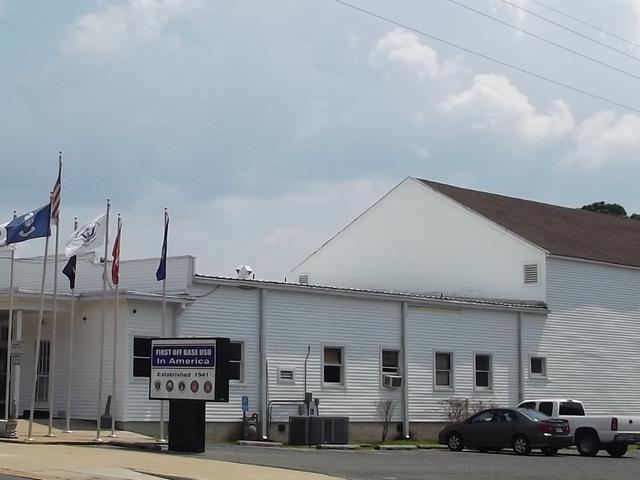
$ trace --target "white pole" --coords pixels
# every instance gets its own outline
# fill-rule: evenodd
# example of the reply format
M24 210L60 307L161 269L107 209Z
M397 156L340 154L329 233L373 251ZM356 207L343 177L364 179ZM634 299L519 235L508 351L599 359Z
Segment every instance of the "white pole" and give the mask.
M71 392L71 387L73 375L73 363L74 341L75 306L75 280L74 282L74 287L71 291L71 305L69 331L69 351L67 372L68 372L66 399L66 428L62 433L73 433L70 427ZM78 227L78 221L77 217L74 217L74 231L76 231ZM76 270L75 274L77 275L77 256L76 259Z
M16 365L13 365L12 382L13 402L15 402L16 412L20 412L20 388L21 366L20 364ZM14 336L16 341L22 341L22 310L18 309L15 313L14 326Z
M100 341L99 358L98 392L96 409L97 407L96 441L102 441L100 434L101 434L101 411L104 355L104 342L106 315L107 278L108 250L109 228L110 199L107 199L106 225L105 234L104 264L103 279L102 312Z
M46 237L45 244L42 279L41 283L40 302L39 313L37 327L35 351L33 367L32 388L32 392L30 404L29 424L27 441L33 441L32 433L34 414L37 383L38 366L40 354L40 345L42 333L42 329L44 306L44 298L45 282L49 240L49 235Z
M11 363L12 332L13 320L14 298L14 271L15 249L11 249L10 274L10 301L8 321L7 349L6 368L5 402L5 419L9 421L10 405L10 393ZM17 218L15 209L13 213L13 219Z
M114 318L113 341L112 375L112 408L111 431L110 437L116 438L115 429L116 405L115 401L116 395L116 366L118 325L119 293L119 277L118 281L115 285L115 303ZM119 240L121 244L121 236L122 220L120 214L118 214L118 227L117 231L120 236Z
M164 253L165 261L165 272L163 280L162 293L162 338L166 338L166 260L166 251L162 253ZM160 431L159 442L166 442L164 435L164 416L165 402L160 400ZM164 228L167 229L168 211L166 207L164 210ZM167 241L167 250L168 248L168 239ZM167 234L168 237L168 231Z
M57 290L58 268L59 231L59 217L55 224L56 231L55 240L54 263L53 274L54 272L53 287L53 308L51 342L51 352L49 372L48 399L49 416L48 423L48 430L47 437L56 437L53 433L53 422L55 375L56 343L57 323Z

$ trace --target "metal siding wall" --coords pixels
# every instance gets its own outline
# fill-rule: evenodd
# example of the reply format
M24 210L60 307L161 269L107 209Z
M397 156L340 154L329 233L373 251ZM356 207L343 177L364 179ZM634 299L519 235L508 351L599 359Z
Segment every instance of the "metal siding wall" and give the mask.
M231 421L240 421L242 417L241 397L246 394L249 398L251 412L258 411L258 289L247 290L238 288L199 284L192 285L192 295L198 298L184 310L178 318L179 336L195 336L228 337L233 341L243 341L245 346L244 363L244 383L230 382L229 403L207 403L207 420L224 422Z
M400 303L304 293L268 291L266 297L266 309L269 379L269 399L304 399L304 362L308 345L312 345L308 363L307 389L320 399L320 412L324 415L348 415L352 421L378 421L376 406L378 400L390 398L398 401L395 411L394 422L401 418L401 390L383 388L380 384L380 347L386 347L400 349ZM321 386L321 358L323 345L344 347L346 362L346 388L331 388ZM278 367L293 367L295 371L295 385L279 384L277 378ZM295 410L280 408L274 411L274 420L283 420Z
M143 292L161 292L162 284L156 281L155 274L160 259L143 259L121 261L121 290L131 289ZM167 293L182 293L186 292L191 282L192 264L195 258L188 256L167 257ZM78 261L77 270L76 293L102 291L102 281L103 265L89 260L92 256L83 256ZM42 270L42 258L32 258L28 259L18 259L15 264L15 273L14 284L16 288L39 291L41 286ZM59 259L57 271L59 292L69 293L69 283L67 278L62 274L62 270L67 261L64 255L59 255ZM9 289L9 260L1 260L4 267L0 269L0 289ZM53 288L53 256L48 258L47 275L45 290L49 293Z
M411 421L441 421L445 419L441 401L451 398L467 398L507 406L514 405L518 398L517 357L517 313L466 309L448 311L443 309L418 307L409 307L408 312L409 395ZM434 391L433 358L435 350L453 352L454 376L454 391ZM474 357L475 353L492 353L493 387L492 391L474 391Z
M526 320L524 338L525 394L526 398L545 397L562 397L582 400L589 414L640 413L640 351L638 344L640 337L640 270L585 262L551 258L547 261L549 317L543 324L533 319ZM547 357L548 380L529 379L529 357L532 353Z

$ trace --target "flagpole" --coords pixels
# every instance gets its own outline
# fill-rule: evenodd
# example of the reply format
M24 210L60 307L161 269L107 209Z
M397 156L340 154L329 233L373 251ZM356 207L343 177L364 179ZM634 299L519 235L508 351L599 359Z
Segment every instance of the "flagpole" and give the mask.
M108 252L109 227L110 199L107 199L106 223L105 234L104 264L103 279L102 310L101 331L100 338L99 361L98 394L96 408L97 408L96 441L102 441L100 434L101 434L101 408L103 380L104 360L104 341L106 317L107 276Z
M56 209L51 211L56 227L56 246L53 255L53 318L51 322L51 362L49 366L49 430L46 437L56 437L53 433L53 395L55 391L56 365L56 333L58 321L58 250L60 243L60 207L62 192L58 190L57 208L53 205L51 207ZM62 152L58 152L58 180L56 183L61 181L62 169ZM57 202L54 197L53 202Z
M73 353L74 334L75 312L75 280L74 283L74 288L71 289L71 308L70 315L69 336L69 340L68 373L66 399L66 428L62 433L73 433L70 427L71 390L72 379ZM78 221L77 217L74 217L74 233L78 228ZM76 259L76 274L77 272L77 257Z
M165 272L163 280L162 291L162 338L166 338L166 251L164 252L165 258ZM160 435L158 441L163 443L167 441L164 436L164 418L165 402L160 400ZM168 215L168 210L165 206L164 213L164 222L165 234L168 235L168 232L166 232L167 227Z
M40 353L40 345L42 333L42 329L44 305L45 280L46 276L48 251L49 240L50 234L45 237L44 259L43 263L40 298L40 303L36 335L36 341L33 367L32 390L30 408L28 434L27 441L33 441L32 433L37 385L37 378Z
M11 252L10 271L10 300L8 322L7 347L6 372L5 399L5 419L9 421L10 407L10 391L11 363L12 332L13 320L14 298L14 272L15 248L12 248ZM13 215L13 219L17 218L15 209Z
M115 433L115 422L116 404L115 400L116 396L116 367L117 345L118 325L119 291L119 277L118 281L115 285L115 303L114 318L113 341L112 375L112 402L113 410L111 422L111 432L110 437L114 438L118 437ZM119 213L118 215L117 227L119 247L121 240L122 219ZM119 261L119 251L118 253L118 263ZM113 262L117 261L114 257Z

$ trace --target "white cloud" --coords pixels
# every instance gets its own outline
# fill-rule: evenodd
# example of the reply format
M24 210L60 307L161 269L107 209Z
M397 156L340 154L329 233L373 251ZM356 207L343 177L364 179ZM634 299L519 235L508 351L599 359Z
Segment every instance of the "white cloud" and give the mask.
M587 167L598 167L609 163L619 161L640 162L640 115L626 114L620 117L609 111L602 111L590 117L580 124L574 134L575 147L567 157L567 163L581 165Z
M389 64L399 65L417 72L420 77L433 78L442 77L453 74L461 70L460 60L441 61L437 51L425 44L421 43L417 34L400 29L396 29L391 31L377 42L375 47L369 56L369 63L372 67L381 68Z
M631 6L632 10L635 20L635 41L640 43L640 0L631 0Z
M185 15L200 4L200 0L130 0L125 5L115 6L110 6L99 12L84 15L77 20L68 37L64 46L69 51L88 53L106 53L118 51L127 47L146 43L162 37L166 26L173 20Z
M516 6L527 8L528 4L528 0L509 0L514 5L511 5L500 0L491 0L490 5L490 9L495 16L501 8L506 8L509 12L511 16L515 19L518 26L522 26L526 19L527 13Z
M509 134L516 133L526 140L537 141L549 140L561 137L572 131L574 127L574 118L568 106L561 99L552 100L548 113L540 113L531 103L528 97L516 88L507 77L491 74L481 74L474 77L472 86L468 90L449 96L440 105L442 111L449 113L459 113L471 119L474 130L490 130Z

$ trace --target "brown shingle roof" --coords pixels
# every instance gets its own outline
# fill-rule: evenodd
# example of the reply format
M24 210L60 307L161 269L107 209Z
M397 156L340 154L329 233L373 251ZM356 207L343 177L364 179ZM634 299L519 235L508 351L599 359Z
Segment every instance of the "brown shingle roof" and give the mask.
M640 221L604 214L553 205L462 188L422 179L417 179L423 183L534 244L555 255L640 267Z

